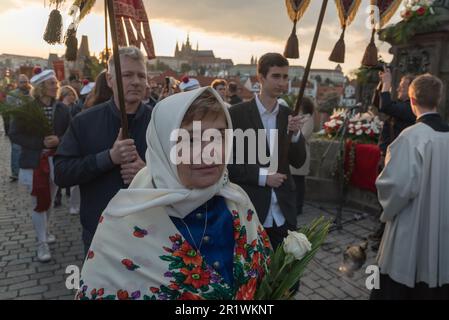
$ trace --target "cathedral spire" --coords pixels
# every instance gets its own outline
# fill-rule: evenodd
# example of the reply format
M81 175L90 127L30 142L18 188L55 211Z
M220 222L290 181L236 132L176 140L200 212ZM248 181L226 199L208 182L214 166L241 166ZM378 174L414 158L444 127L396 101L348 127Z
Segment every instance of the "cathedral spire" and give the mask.
M190 39L190 35L188 32L187 36L186 47L187 49L191 49Z
M175 52L175 56L176 58L179 54L179 45L177 40L176 43Z

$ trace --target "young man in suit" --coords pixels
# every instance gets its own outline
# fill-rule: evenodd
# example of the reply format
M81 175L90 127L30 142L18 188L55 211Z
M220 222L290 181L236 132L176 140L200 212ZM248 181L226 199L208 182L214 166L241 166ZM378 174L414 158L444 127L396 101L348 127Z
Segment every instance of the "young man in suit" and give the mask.
M290 108L278 104L278 98L287 90L289 63L282 55L275 53L268 53L260 58L258 65L258 76L261 87L261 91L250 101L233 106L230 110L234 130L241 129L244 133L248 130L256 131L257 143L250 143L246 140L244 147L244 156L237 154L238 145L234 144L233 164L228 166L231 181L241 186L247 193L255 206L259 219L266 229L274 249L287 237L288 230L296 230L297 219L296 212L296 191L293 179L290 172L289 164L296 168L301 168L306 158L305 140L300 131L300 116L293 117ZM257 130L266 130L266 143L269 148L271 157L270 162L276 161L280 165L275 172L268 172L268 165L261 164L260 155L254 164L247 160L255 151L258 156L260 151ZM288 147L288 163L282 159L286 147ZM292 140L287 142L289 130L293 132ZM278 158L272 159L277 155L271 151L278 147ZM243 164L239 164L241 159L244 159Z

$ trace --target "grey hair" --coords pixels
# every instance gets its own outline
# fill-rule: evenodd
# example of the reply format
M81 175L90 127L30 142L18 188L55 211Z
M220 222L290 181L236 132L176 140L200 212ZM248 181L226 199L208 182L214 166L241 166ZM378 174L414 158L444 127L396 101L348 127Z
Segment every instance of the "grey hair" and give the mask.
M31 97L37 100L39 100L43 98L45 96L46 84L47 81L44 81L32 87L31 91L30 92ZM58 83L58 91L59 89L59 81Z
M134 46L131 46L127 47L123 47L119 48L119 55L121 58L126 57L141 62L146 67L145 57L144 56L140 49ZM113 75L115 74L115 59L114 55L111 55L108 62L108 72Z

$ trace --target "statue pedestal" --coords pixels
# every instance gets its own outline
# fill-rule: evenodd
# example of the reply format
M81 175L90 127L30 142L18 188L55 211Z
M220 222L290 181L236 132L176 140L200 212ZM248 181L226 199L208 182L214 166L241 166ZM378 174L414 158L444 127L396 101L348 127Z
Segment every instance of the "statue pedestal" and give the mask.
M311 157L310 168L310 173L306 179L306 193L305 198L309 201L315 201L321 203L329 202L337 204L340 200L340 188L336 176L334 175L335 171L338 166L339 142L320 138L314 138L310 140L310 153ZM380 212L380 207L377 200L377 194L349 186L346 198L346 205L375 215ZM325 158L323 156L330 145L330 149Z

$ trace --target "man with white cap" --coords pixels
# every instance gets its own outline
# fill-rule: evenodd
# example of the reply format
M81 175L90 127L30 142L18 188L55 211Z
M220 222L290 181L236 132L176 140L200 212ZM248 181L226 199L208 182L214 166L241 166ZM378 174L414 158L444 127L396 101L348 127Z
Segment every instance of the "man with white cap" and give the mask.
M188 77L188 76L184 76L186 77L183 77L180 84L179 85L180 90L183 92L191 91L196 89L200 88L200 84L197 79L191 78Z
M53 166L52 159L55 151L70 122L70 114L68 109L62 104L56 100L59 84L54 71L37 69L31 80L32 89L31 94L33 100L17 109L17 112L13 114L10 131L10 137L13 143L20 145L22 149L20 160L19 182L27 186L32 196L33 207L32 214L32 220L37 236L37 257L39 261L44 262L51 260L50 250L48 244L55 242L55 237L48 232L50 210L56 190L53 180Z

